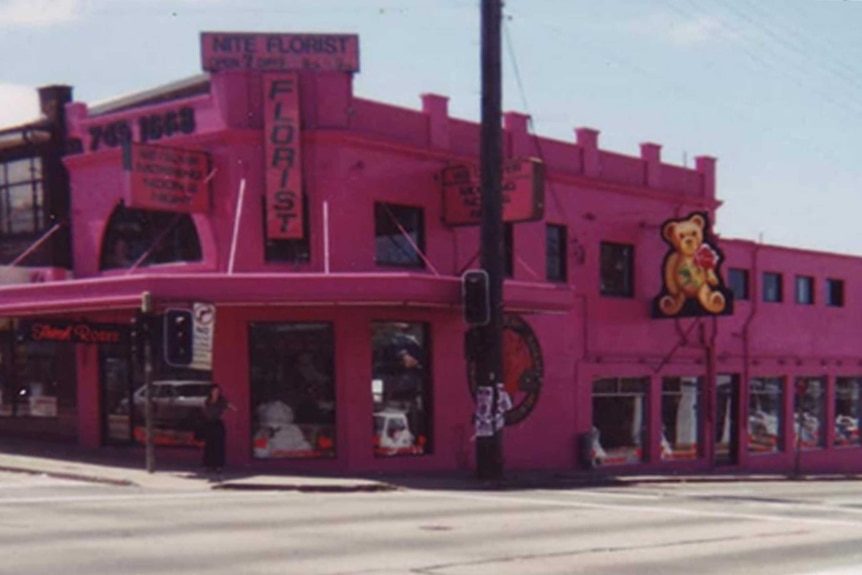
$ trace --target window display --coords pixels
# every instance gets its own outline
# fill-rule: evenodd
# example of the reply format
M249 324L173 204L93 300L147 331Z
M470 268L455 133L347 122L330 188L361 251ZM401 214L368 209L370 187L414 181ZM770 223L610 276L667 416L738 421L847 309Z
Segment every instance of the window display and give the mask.
M784 396L784 379L779 377L768 377L750 379L749 400L749 424L748 428L749 440L749 453L771 453L778 452L781 448Z
M667 377L662 381L662 418L661 459L666 460L684 460L698 458L698 439L700 435L700 405L701 379L696 377Z
M260 323L251 325L249 334L254 457L263 459L284 458L335 457L335 405L334 338L332 325L327 323Z
M429 357L425 323L375 322L372 326L372 340L373 356L371 389L374 407L374 432L373 441L375 455L383 456L430 453L429 434L430 427L429 400L430 383L427 359Z
M602 378L594 380L592 401L593 413L593 427L597 437L594 443L595 458L599 465L635 464L643 460L643 446L645 431L645 400L649 382L649 378Z
M799 447L804 450L811 449L823 448L825 444L825 380L820 377L796 378L796 393L794 397L794 447Z
M736 463L738 447L738 437L737 426L738 416L739 376L730 374L719 374L716 378L715 436L715 457L717 462L727 464Z
M862 377L838 377L836 381L835 410L835 435L834 442L835 446L860 446L859 430L860 412L860 387L862 387Z

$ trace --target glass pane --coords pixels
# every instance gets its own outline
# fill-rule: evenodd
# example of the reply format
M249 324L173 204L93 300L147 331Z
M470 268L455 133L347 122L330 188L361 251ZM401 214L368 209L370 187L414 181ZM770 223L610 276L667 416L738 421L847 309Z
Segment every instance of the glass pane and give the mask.
M324 323L294 323L290 324L254 324L250 326L250 370L253 428L253 456L262 459L281 458L335 457L335 407L334 340L332 325Z
M375 431L373 441L375 455L384 456L430 453L429 436L430 427L429 398L430 387L427 363L428 349L425 323L375 322L372 326L372 350L373 354L371 390L374 408L373 421Z
M794 447L798 446L804 450L822 448L825 444L825 380L818 378L797 378L796 383L796 393L794 397Z
M700 434L699 417L701 384L699 378L690 377L688 378L667 378L663 379L662 400L662 418L661 459L666 460L676 460L695 459L698 455L698 438Z
M8 220L9 226L7 231L10 233L30 233L37 230L34 209L34 195L36 191L31 184L14 185L8 188L9 208Z
M376 254L375 259L378 264L414 267L424 267L424 263L417 250L424 250L423 225L423 210L419 208L382 204L375 204L375 232Z
M193 262L202 260L202 252L196 228L192 219L188 214L184 214L127 208L120 206L113 211L102 242L101 269L128 268L145 255L145 259L141 262L143 266L176 262Z
M36 180L41 180L41 160L38 158L26 158L20 160L12 161L7 164L7 183L14 185L14 184L27 183Z
M593 394L592 402L593 414L593 431L598 435L593 445L593 449L597 463L604 466L640 463L643 458L642 444L645 431L646 390L648 385L648 379L640 378L635 380L629 378L620 384L620 388L625 387L632 391L597 394ZM594 384L605 380L597 380Z
M783 394L783 380L779 378L755 378L750 381L749 400L749 452L754 453L770 453L779 451L782 434Z
M860 444L859 432L860 414L860 386L862 386L862 378L858 377L837 378L836 383L835 410L835 437L834 442L835 446L851 446Z

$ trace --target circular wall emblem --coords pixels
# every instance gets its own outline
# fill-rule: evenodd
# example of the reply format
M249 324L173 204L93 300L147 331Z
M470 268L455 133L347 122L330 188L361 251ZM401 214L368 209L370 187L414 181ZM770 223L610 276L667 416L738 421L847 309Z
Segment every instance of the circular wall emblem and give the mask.
M529 415L537 403L543 382L544 366L539 340L530 326L522 317L515 315L505 315L503 322L502 347L503 361L503 380L504 388L511 397L513 407L505 413L505 422L507 426L519 423ZM476 379L476 363L471 350L472 346L469 342L473 341L480 328L470 328L467 339L467 355L468 379L471 391L475 399L477 383Z

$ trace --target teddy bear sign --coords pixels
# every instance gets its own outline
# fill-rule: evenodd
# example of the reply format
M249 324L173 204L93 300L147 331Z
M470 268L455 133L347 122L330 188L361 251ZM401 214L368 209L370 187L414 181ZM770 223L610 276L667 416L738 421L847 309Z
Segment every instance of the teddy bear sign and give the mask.
M718 270L723 256L711 240L708 214L704 212L695 212L684 218L668 220L662 226L662 237L670 248L664 259L662 292L654 301L654 315L661 317L676 317L710 315L724 315L732 313L732 294L725 286Z

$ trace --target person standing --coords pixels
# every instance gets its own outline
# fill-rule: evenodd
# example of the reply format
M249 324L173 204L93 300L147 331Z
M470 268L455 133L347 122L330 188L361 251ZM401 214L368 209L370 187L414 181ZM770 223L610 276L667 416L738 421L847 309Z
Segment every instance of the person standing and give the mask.
M203 464L208 472L220 472L225 462L225 443L226 429L221 417L227 409L236 411L236 409L224 396L219 385L214 384L203 406L204 426L204 443Z

